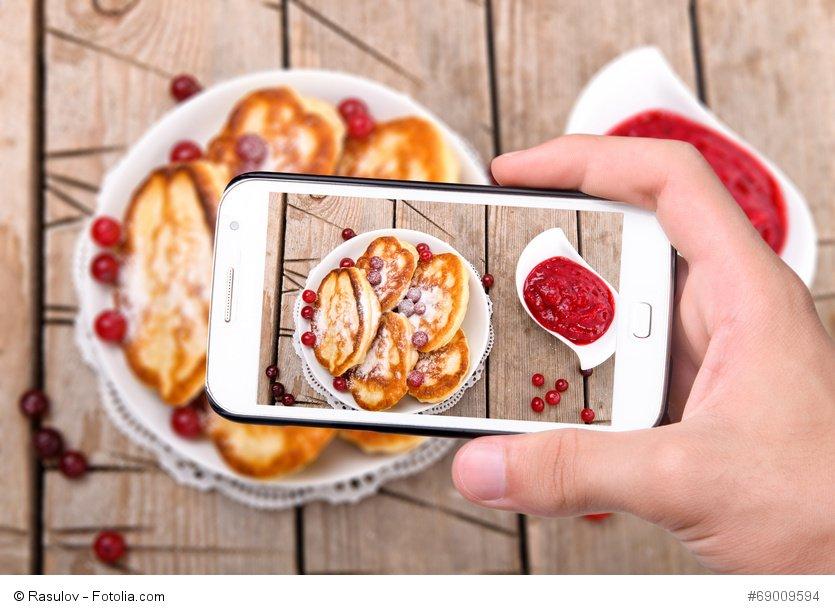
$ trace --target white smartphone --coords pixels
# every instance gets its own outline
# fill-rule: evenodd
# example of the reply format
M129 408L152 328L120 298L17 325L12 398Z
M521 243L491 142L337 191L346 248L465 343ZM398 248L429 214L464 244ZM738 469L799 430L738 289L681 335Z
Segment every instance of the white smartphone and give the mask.
M599 430L624 430L651 427L659 422L665 410L675 258L675 253L652 213L579 193L481 186L259 173L237 177L224 192L217 214L206 389L212 408L230 420L268 424L318 426L457 437L522 433L569 427Z

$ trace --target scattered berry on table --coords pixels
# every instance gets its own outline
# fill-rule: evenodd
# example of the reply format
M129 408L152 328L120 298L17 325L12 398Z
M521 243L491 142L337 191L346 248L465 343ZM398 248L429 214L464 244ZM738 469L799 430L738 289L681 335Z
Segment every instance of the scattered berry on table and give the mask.
M119 270L119 263L114 255L107 253L101 253L92 260L90 266L90 272L93 278L98 281L105 284L112 284L117 281Z
M534 373L531 378L531 383L536 387L540 387L544 385L545 379L544 375L540 373Z
M373 118L366 114L356 114L346 119L347 128L347 132L350 137L358 139L363 139L367 137L373 132L375 125Z
M346 241L356 236L356 234L354 230L350 228L344 228L341 233L341 235L342 239Z
M200 436L203 430L202 422L199 411L195 407L190 405L174 408L171 417L171 425L174 432L183 438L190 439L194 439Z
M555 390L549 390L545 395L545 401L550 405L556 405L560 403L561 397L560 393Z
M338 106L338 111L345 120L355 115L360 114L368 115L369 111L365 103L361 100L357 98L348 98L341 101Z
M494 284L494 276L488 273L483 275L482 279L482 283L485 289L489 290Z
M282 404L286 406L293 406L295 403L295 397L291 394L285 394L282 398Z
M353 259L349 257L346 257L340 260L340 268L347 268L354 267L355 263Z
M317 298L317 295L315 291L308 289L302 293L302 298L305 303L311 304L315 302Z
M534 397L531 401L530 406L533 411L539 413L543 412L545 404L542 398L538 397Z
M333 386L336 391L342 392L346 392L348 389L347 380L343 377L335 377L333 380Z
M106 530L100 532L96 537L93 546L94 553L99 560L105 563L110 564L114 563L124 556L126 549L126 543L122 535L115 531Z
M415 370L411 370L407 377L407 382L410 387L416 388L421 386L424 380L425 376L422 372Z
M22 394L19 400L19 408L21 413L26 417L30 419L40 419L47 415L49 411L50 404L48 396L42 391L37 389L30 389Z
M99 313L94 322L94 328L97 335L101 339L107 342L119 343L123 340L127 331L127 322L125 318L119 311L112 309L108 309Z
M91 235L94 242L103 247L112 247L116 245L120 242L122 233L121 224L118 220L108 216L100 216L94 219L91 228Z
M279 401L285 393L285 386L281 383L277 382L272 384L271 389L274 398Z
M48 459L56 457L62 453L64 445L62 435L58 430L48 427L42 427L35 431L33 435L33 446L37 455L41 459Z
M202 157L202 149L196 142L189 140L184 140L176 143L172 148L170 152L170 160L172 163L185 162L189 162L197 160Z
M178 101L184 101L202 90L202 87L195 77L189 74L179 74L172 79L170 86L170 91L173 98Z
M59 460L59 469L65 476L72 479L80 477L86 473L88 467L87 460L83 453L73 450L68 450L63 453Z
M257 164L261 163L267 158L268 152L268 146L265 140L259 135L252 133L247 133L238 137L236 142L235 149L236 154L244 161Z
M308 331L301 334L301 342L306 346L311 347L315 345L316 341L316 336L312 331Z
M583 422L587 424L591 424L595 418L595 412L590 408L583 408L580 414L580 417Z
M580 372L583 377L590 377L593 373L593 369L589 368L590 369L580 369Z
M265 372L266 377L270 380L274 380L279 376L279 370L276 364L271 364L266 367Z
M300 313L303 318L308 320L312 319L314 314L314 310L312 306L308 305L302 307Z
M567 380L563 379L556 379L554 388L559 392L565 392L569 388L569 384Z

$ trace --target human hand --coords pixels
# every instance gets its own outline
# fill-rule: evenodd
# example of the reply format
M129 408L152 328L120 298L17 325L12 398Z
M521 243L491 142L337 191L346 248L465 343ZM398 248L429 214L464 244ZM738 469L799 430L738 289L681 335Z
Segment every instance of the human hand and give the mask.
M680 141L572 135L494 159L491 173L503 185L573 189L653 210L680 256L673 335L670 404L674 424L640 431L608 433L571 429L508 437L486 437L469 442L457 453L452 472L455 485L466 498L483 506L549 516L567 516L604 511L628 511L671 531L707 568L727 572L835 572L835 347L818 318L809 291L760 237L696 149Z

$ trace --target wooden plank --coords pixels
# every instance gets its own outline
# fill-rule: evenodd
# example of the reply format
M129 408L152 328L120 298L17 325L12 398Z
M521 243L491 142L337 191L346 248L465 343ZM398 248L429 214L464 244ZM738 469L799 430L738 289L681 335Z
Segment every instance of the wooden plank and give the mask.
M282 275L284 230L283 219L285 215L285 208L286 195L270 194L268 207L267 240L263 294L259 365L259 381L257 398L259 404L273 404L274 398L271 389L272 382L265 376L264 369L276 361L276 352L279 333L279 315L281 303L281 292L280 279Z
M44 515L45 573L114 573L120 570L132 573L286 573L295 571L294 516L268 511L257 511L214 492L204 492L180 485L159 470L141 470L132 472L98 472L77 480L68 480L56 471L47 472ZM107 567L96 560L90 547L96 535L103 527L122 531L129 546L127 555L117 568Z
M37 369L29 358L36 357L37 248L36 229L38 210L36 191L38 168L34 155L37 147L36 64L36 10L33 4L23 1L4 3L3 17L0 21L0 56L13 60L0 63L0 78L4 85L0 93L0 104L6 112L0 123L0 180L5 187L16 187L7 191L0 205L0 279L6 302L0 317L0 405L4 412L0 413L0 455L7 463L0 497L0 573L30 573L33 565L32 540L34 518L32 510L35 467L29 450L30 432L27 423L17 412L18 396L34 384Z
M755 2L744 0L698 1L698 21L703 50L703 66L708 104L720 117L777 164L791 177L808 199L820 239L835 239L835 209L833 205L835 182L831 161L835 158L835 73L832 69L832 58L835 54L835 19L831 2L824 0Z
M103 10L100 3L51 0L46 5L47 36L45 41L47 122L45 128L47 158L46 229L47 270L46 275L47 316L53 324L45 331L46 375L49 390L63 393L54 421L72 446L84 450L94 467L83 481L70 483L56 472L45 473L46 570L53 572L100 570L88 553L89 540L100 526L151 528L149 534L128 532L128 541L137 546L127 565L143 572L200 571L285 572L294 570L294 512L266 512L247 508L217 494L205 494L179 485L157 469L149 454L128 443L105 418L96 396L93 375L81 363L67 322L76 302L70 280L71 250L84 219L65 221L92 211L103 174L162 114L176 105L168 91L170 74L192 72L205 86L239 73L281 66L281 14L273 4L249 0L232 0L223 3L181 2L108 3ZM87 535L63 536L65 528L88 528ZM165 528L181 530L163 535ZM188 530L191 517L196 525Z
M501 150L508 151L528 147L562 133L573 102L586 82L601 67L618 54L639 45L650 44L659 46L686 83L695 84L687 1L681 0L661 4L647 0L627 0L617 2L574 0L556 3L530 1L496 0L492 4L497 93ZM562 556L568 550L576 555L570 569L593 571L614 570L624 571L650 568L649 553L671 549L673 539L636 520L627 534L639 533L644 550L635 551L626 542L609 542L603 534L590 531L576 536L561 531L569 521L529 520L528 545L532 572L560 570ZM611 266L612 243L603 239L617 232L615 226L582 214L579 226L581 252L595 268ZM560 406L560 419L577 421L576 412L582 402L601 406L604 418L608 415L607 402L611 384L611 363L598 368L587 383L588 395L577 397L579 387L571 387ZM571 385L577 383L576 362L561 345L553 350L544 340L534 348L495 348L494 352L515 353L520 358L537 357L537 365L528 371L551 371L562 366ZM488 246L488 255L503 250L520 250L526 229L539 230L558 223L568 233L571 220L547 220L529 214L529 218L498 222L507 230L508 240L489 223L497 244ZM516 395L530 396L530 387L519 379ZM494 272L497 281L512 280L512 272ZM690 562L684 554L680 566ZM503 291L509 299L512 289Z
M349 71L370 77L409 94L435 112L474 146L486 161L492 154L492 131L484 3L456 0L433 4L431 11L420 1L400 2L392 0L346 4L337 0L294 0L288 4L288 33L289 62L292 67L317 67ZM423 486L419 504L408 498L419 484L403 483L401 496L378 495L355 506L336 507L320 504L306 506L304 516L306 569L319 572L356 571L382 572L509 571L519 571L517 537L485 528L470 519L478 510L456 495L449 479L448 468L438 465L413 480ZM463 517L444 513L449 506L468 513ZM515 525L515 516L503 514L505 522Z

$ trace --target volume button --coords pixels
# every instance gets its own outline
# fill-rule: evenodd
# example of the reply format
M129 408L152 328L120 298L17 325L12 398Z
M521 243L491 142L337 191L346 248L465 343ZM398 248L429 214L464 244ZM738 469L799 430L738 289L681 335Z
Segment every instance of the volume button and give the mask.
M226 274L226 286L225 299L224 322L231 322L232 299L233 295L234 273L234 268L228 267Z

